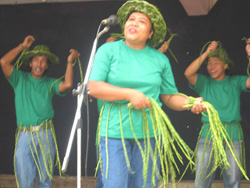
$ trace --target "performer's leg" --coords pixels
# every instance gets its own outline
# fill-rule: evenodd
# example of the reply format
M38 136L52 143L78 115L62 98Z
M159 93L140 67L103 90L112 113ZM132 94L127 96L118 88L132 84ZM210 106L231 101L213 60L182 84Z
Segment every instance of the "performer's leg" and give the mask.
M44 148L44 155L46 155L46 161L47 167L51 173L52 178L53 177L54 167L54 160L56 152L56 149L52 134L50 128L47 132L48 132L48 139L47 141L46 131L47 130L39 131L40 140ZM42 168L42 172L41 172L43 175L41 182L40 180L39 182L40 178L38 178L38 188L50 188L52 183L52 180L48 175L46 171L44 160L43 156L42 151L38 145L39 151L39 156Z
M134 188L143 187L144 182L143 171L143 161L141 153L138 146L136 142L134 140L134 143L131 160L131 166L134 172L133 174L130 174L130 184L129 188ZM150 154L148 165L147 163L148 170L147 168L147 179L145 188L151 188L152 172L152 168L153 164L152 159ZM154 153L155 143L155 138L150 138L152 150ZM144 139L139 139L139 141L141 145L143 150L144 150ZM156 169L160 170L160 161L159 156L157 162L156 166L157 165ZM157 187L159 180L155 173L155 188ZM159 171L157 171L157 172L159 176Z
M228 161L230 165L230 167L226 170L223 171L223 180L226 188L238 188L240 187L241 177L241 172L233 156L228 148L227 147L227 151ZM238 160L241 164L240 146L240 144L238 141L234 141L236 142L233 142L235 150L235 157L236 155Z
M198 142L197 155L196 173L195 178L195 188L210 188L214 179L215 175L215 173L211 174L208 178L207 175L210 173L213 161L213 156L212 159L209 166L208 166L211 150L212 143L211 141L209 145L209 139L207 142L206 148L203 155L203 151L205 142L205 138L200 138Z
M107 143L108 150L106 154L106 144L105 137L101 137L101 153L103 170L103 174L102 179L104 188L128 188L128 178L129 172L125 158L123 145L121 139L116 139L108 138L108 145ZM127 151L128 158L129 162L131 158L131 145L129 140L125 138L125 143ZM108 173L106 177L106 172L108 169ZM108 165L106 162L108 157Z
M36 177L36 167L30 148L29 144L29 140L27 135L28 133L30 138L30 132L26 133L27 132L20 132L19 135L16 148L15 160L16 172L18 179L18 181L20 188L34 188L34 181Z

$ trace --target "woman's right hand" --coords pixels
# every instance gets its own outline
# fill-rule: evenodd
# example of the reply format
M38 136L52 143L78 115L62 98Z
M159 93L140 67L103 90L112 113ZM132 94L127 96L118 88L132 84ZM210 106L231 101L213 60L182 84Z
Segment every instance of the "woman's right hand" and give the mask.
M128 95L128 99L133 106L137 109L143 109L147 108L151 109L151 104L149 100L145 95L145 94L137 90L133 89L131 89Z

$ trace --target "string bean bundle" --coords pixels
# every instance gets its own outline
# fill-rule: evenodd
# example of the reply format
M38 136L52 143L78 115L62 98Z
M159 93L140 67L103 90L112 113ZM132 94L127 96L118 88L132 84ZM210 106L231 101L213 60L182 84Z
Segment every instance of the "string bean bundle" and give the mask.
M162 49L163 48L161 47L166 48L166 45L170 45L171 42L175 36L179 36L180 35L170 32L170 36L168 40L158 49L158 51L163 52ZM177 63L179 63L176 57L170 48L169 46L167 50L168 52L169 50L169 52L172 56L176 62Z
M203 101L202 100L201 104L206 107L207 113L208 114L202 113L203 115L207 115L209 118L210 130L206 138L206 144L208 140L208 136L211 132L211 138L208 142L212 142L210 157L209 163L208 166L212 163L212 168L210 172L208 173L207 177L208 177L219 167L227 169L230 166L228 162L226 152L223 143L226 143L226 146L230 151L241 171L244 177L248 180L249 180L246 174L246 172L242 166L239 160L239 156L236 156L237 154L234 147L231 139L227 133L226 129L225 128L221 122L217 111L216 110L209 102ZM191 108L194 106L195 102L199 100L193 97L188 97L189 101L189 102L185 107ZM203 151L207 150L206 149L206 146L205 144ZM212 157L215 158L213 162L211 161ZM197 145L195 150L196 151L197 149Z
M154 99L149 98L152 108L147 112L143 108L141 111L143 119L144 143L144 147L141 145L134 132L131 116L131 111L136 109L130 104L128 106L130 122L130 126L133 133L134 138L140 150L143 162L143 167L144 187L145 187L148 175L148 163L151 159L153 163L151 180L152 184L151 187L155 186L155 174L162 179L160 187L166 187L170 179L172 182L172 187L176 187L175 179L176 177L176 170L178 173L180 172L176 161L176 157L181 164L183 164L183 160L181 152L189 161L190 167L192 168L194 164L192 160L193 156L193 152L176 131L174 127L168 117L162 109ZM133 174L133 169L131 169L124 141L122 126L122 118L120 113L120 119L121 139L123 143L124 153L129 171ZM153 149L150 144L149 125L149 121L152 121L152 126L154 134L155 144L155 148ZM107 179L108 165L108 148L106 147L106 177ZM160 160L162 177L160 177L160 171L157 167L157 160ZM100 131L100 122L104 106L101 111L100 116L99 122L98 131ZM98 164L102 167L101 155L99 154L100 158ZM100 132L97 134L100 139ZM106 145L108 140L106 138Z
M176 186L175 182L176 174L175 170L179 171L180 172L176 163L174 156L175 153L179 161L180 161L182 165L183 163L182 157L180 153L177 149L177 145L178 146L184 155L188 159L190 163L192 169L192 165L194 165L192 158L193 154L193 152L176 131L170 120L163 110L162 109L154 99L150 98L151 106L152 106L152 110L150 110L150 116L153 121L153 128L155 132L155 139L157 140L157 135L156 132L159 131L160 133L158 136L160 140L161 138L163 148L161 149L158 143L158 149L161 162L162 172L163 177L162 178L163 182L162 186L164 186L165 187L168 183L168 177L170 174L172 183L172 187Z

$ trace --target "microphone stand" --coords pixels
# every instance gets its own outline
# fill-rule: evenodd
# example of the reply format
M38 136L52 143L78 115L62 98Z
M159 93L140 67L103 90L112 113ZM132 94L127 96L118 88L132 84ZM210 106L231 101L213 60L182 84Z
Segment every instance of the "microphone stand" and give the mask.
M77 107L73 124L68 144L65 156L63 161L62 168L62 172L66 172L69 161L70 152L72 147L73 140L75 133L76 129L77 131L77 188L81 188L81 135L82 125L81 110L83 101L86 96L89 95L88 86L88 82L93 65L97 46L98 39L105 33L109 30L110 26L106 26L102 31L97 34L95 39L93 45L91 53L86 72L85 76L84 81L81 85L79 82L76 90L75 88L72 92L73 96L77 96Z

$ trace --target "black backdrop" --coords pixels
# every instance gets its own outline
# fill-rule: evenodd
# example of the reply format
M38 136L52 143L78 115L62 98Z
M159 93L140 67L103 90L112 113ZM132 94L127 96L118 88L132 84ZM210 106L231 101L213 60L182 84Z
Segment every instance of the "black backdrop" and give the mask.
M63 75L66 67L66 61L70 48L76 48L81 54L81 59L84 75L98 26L102 19L106 18L110 15L115 13L124 1L92 1L94 2L62 3L34 4L14 5L0 5L0 56L2 56L9 50L21 43L25 37L30 34L34 36L36 40L33 46L37 44L46 44L50 47L51 51L58 55L61 61L59 65L49 68L47 75L55 77L59 77ZM190 90L187 82L183 74L185 69L199 54L201 49L206 42L213 40L220 40L237 66L233 68L232 73L245 75L248 61L246 57L245 48L245 43L241 41L242 37L250 37L250 15L249 10L250 4L250 0L219 0L207 16L188 16L178 0L157 0L151 2L158 6L164 17L169 28L181 37L175 37L170 47L179 61L178 65L167 51L166 55L170 58L177 86L180 92L197 97L197 94ZM1 70L0 72L0 145L0 174L13 174L13 161L14 139L16 124L14 101L14 94L13 90L6 80ZM71 130L76 108L76 98L69 93L66 97L54 97L54 102L55 114L54 121L61 160L63 160ZM191 148L194 149L200 129L200 115L195 115L190 112L176 112L163 107L178 132ZM95 99L90 105L90 133L88 163L88 175L93 176L96 163L95 156L95 133L98 117ZM248 115L250 111L249 107L250 101L249 94L243 92L241 109L242 115L242 121L246 145L246 150L247 168L250 169L249 152L250 145L249 132L250 119ZM71 153L67 174L72 176L76 175L76 138ZM84 104L82 112L84 122L82 148L83 176L84 174L84 167L86 143L86 107ZM108 33L102 36L98 44L101 45L111 32L120 32L119 26L113 26ZM75 66L74 88L80 80L79 68ZM193 179L194 175L190 173L186 173L185 179ZM201 68L200 73L206 74L205 66ZM185 168L180 165L182 171ZM59 174L56 170L54 174Z

